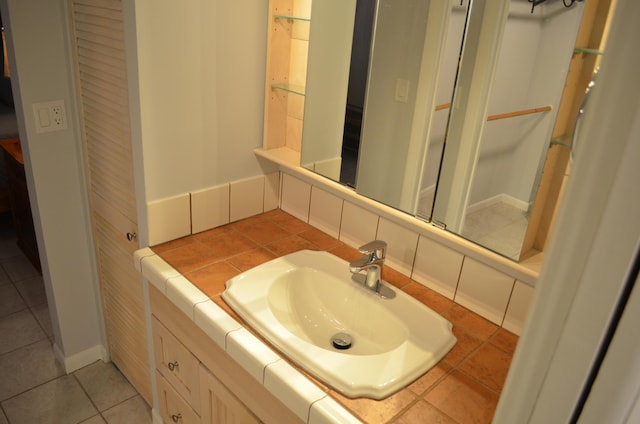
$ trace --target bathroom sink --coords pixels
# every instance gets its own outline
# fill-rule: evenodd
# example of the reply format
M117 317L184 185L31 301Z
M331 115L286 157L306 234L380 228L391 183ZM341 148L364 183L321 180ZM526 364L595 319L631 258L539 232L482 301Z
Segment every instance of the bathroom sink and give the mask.
M382 399L407 385L435 365L456 343L451 324L429 308L398 289L392 288L396 295L392 298L385 298L363 287L359 275L351 275L347 262L327 252L303 250L262 264L227 281L223 299L255 330L286 356L309 373L346 396Z

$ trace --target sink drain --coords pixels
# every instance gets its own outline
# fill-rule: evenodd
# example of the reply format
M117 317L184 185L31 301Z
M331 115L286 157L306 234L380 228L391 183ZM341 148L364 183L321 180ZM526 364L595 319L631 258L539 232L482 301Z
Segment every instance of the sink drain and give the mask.
M332 341L333 347L339 350L344 350L349 349L352 345L352 337L349 335L345 333L338 333L332 337Z

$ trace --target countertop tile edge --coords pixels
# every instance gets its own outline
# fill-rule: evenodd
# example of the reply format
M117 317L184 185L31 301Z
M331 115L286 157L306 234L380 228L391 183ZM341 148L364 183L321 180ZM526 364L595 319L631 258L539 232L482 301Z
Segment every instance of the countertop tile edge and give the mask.
M159 256L156 255L152 256L146 256L141 259L141 271L144 278L145 278L163 293L166 294L166 284L169 279L179 277L180 273L172 267Z
M227 353L256 379L260 384L264 384L265 369L271 364L282 359L276 353L260 340L243 327L235 331L230 332L227 337Z
M233 331L243 328L243 326L210 299L206 301L194 305L194 323L209 336L221 349L226 351L226 339L228 334Z
M265 370L264 379L264 387L288 407L301 419L308 423L311 407L314 403L328 396L327 394L292 366L284 361L278 361L267 366Z
M202 302L209 300L209 297L182 275L177 277L168 279L166 283L166 294L169 299L193 321L194 321L195 305Z
M141 263L143 258L151 256L156 256L155 252L152 251L149 247L145 247L137 250L133 253L133 257L134 267L140 272L142 272L142 267Z
M331 397L327 396L311 404L311 407L308 424L359 424L363 422L350 413L341 405Z

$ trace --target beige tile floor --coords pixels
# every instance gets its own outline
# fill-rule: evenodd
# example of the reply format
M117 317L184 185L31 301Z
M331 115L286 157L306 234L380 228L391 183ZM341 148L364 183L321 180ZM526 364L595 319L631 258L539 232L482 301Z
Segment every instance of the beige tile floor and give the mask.
M0 424L42 424L83 423L90 424L107 423L128 424L151 423L151 412L147 404L113 364L98 361L66 376L62 367L55 359L52 347L52 327L42 278L17 247L10 217L0 213L0 369L5 370L0 380Z

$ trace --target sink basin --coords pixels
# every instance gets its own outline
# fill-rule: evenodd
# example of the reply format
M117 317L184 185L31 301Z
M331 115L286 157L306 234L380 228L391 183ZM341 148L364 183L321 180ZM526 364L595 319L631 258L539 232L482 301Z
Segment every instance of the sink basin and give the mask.
M406 386L436 364L456 343L451 324L426 306L398 289L392 288L396 295L392 298L384 298L364 288L357 276L351 274L347 262L327 252L303 250L268 262L243 273L227 281L223 298L250 326L300 367L347 397L365 397L381 399Z

